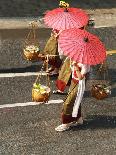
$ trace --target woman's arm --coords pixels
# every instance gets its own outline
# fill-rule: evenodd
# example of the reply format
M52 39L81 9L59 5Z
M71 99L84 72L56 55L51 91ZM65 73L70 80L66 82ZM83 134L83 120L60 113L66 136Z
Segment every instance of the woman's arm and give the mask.
M76 73L79 80L82 80L84 76L81 74L81 73L77 68Z
M81 80L86 76L84 75L90 71L90 66L88 65L82 64L81 69L81 71L79 71L79 69L76 65L75 67L76 73L79 80Z
M76 74L76 78L77 76L79 80L82 80L83 77L80 71L79 72L79 68L75 65L77 64L74 64L74 69Z

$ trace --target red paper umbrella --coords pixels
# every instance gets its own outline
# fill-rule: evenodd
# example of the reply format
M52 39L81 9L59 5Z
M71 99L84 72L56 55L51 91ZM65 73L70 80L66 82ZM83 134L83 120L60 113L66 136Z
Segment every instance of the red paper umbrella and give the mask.
M63 30L73 28L80 28L88 24L89 18L87 14L82 10L77 8L58 8L51 11L48 11L44 17L44 20L45 24L51 28L59 30Z
M98 37L84 30L77 29L73 28L75 29L71 29L65 30L60 34L58 42L59 42L59 45L62 50L64 54L65 55L69 57L73 60L77 62L79 62L85 64L94 65L102 63L106 58L106 50L102 42L100 41Z

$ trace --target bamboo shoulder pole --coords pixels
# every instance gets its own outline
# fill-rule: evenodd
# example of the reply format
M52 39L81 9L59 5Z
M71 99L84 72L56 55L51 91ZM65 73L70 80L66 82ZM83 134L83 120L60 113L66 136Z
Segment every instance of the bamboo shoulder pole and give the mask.
M116 54L116 50L109 50L111 51L106 51L106 54L109 55Z

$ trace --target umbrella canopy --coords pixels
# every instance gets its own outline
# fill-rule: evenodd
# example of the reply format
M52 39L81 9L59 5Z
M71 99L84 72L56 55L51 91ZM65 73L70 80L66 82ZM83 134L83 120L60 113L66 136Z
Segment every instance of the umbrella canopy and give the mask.
M51 28L59 30L63 30L73 28L80 28L88 24L89 18L87 14L82 10L77 8L58 8L47 12L46 13L44 17L44 21L47 26Z
M85 64L94 65L102 63L106 58L106 50L103 44L99 39L98 37L90 33L85 30L75 29L76 28L72 29L65 30L60 34L58 42L60 47L63 52L63 54L69 57L73 60L80 63Z

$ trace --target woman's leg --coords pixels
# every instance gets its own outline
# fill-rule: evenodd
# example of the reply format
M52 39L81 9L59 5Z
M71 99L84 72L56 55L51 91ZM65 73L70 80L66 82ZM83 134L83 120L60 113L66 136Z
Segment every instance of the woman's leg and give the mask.
M78 84L75 84L72 79L72 81L71 81L70 91L65 101L64 102L61 116L61 120L62 124L56 128L54 129L57 131L64 131L68 129L70 128L68 127L72 127L71 126L76 124L77 125L79 120L80 118L81 120L81 122L78 123L81 123L82 125L81 109L81 104L78 111L77 117L72 117L72 113L74 104L76 97L78 88Z
M77 117L72 117L72 113L74 104L77 94L78 88L78 84L74 83L72 79L71 84L71 85L69 89L69 93L65 101L64 102L62 112L61 116L62 114L61 120L63 124L72 123L70 122L77 121L81 116L81 104L79 108Z
M54 57L49 60L49 64L51 65L53 69L52 69L50 73L49 71L49 75L52 75L50 76L55 75L59 73L60 66L61 68L62 61L59 56L55 56L57 57Z

